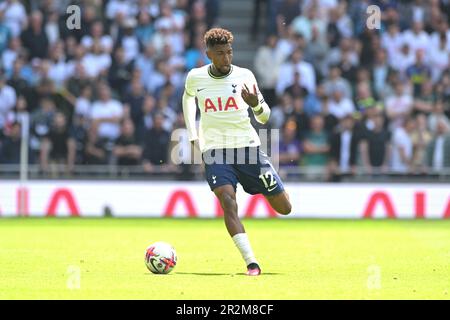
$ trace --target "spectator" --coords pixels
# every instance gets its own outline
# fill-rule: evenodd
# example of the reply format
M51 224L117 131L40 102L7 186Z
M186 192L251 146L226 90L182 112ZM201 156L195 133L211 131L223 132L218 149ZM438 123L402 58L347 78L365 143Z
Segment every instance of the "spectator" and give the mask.
M425 50L416 50L416 60L414 64L410 66L406 69L406 74L408 78L411 82L413 86L413 93L414 97L418 97L420 94L422 84L429 80L431 77L431 71L427 64L426 66L424 59L425 59Z
M154 172L156 166L163 166L168 164L168 151L170 139L170 135L169 131L166 131L163 126L164 122L164 117L161 113L156 113L153 119L153 126L150 130L145 133L144 141L143 162L143 167L146 173Z
M349 114L340 119L339 131L332 135L330 141L330 156L329 169L332 181L338 181L341 174L349 173L354 174L356 173L356 168L357 154L360 137L359 138L354 129L355 127L353 116Z
M431 80L424 82L421 87L421 92L419 96L414 99L413 106L413 114L422 114L429 115L431 112L433 108L433 102L435 101L435 97L433 91L433 86Z
M1 55L6 48L7 48L11 38L11 32L10 30L4 22L4 12L0 10L0 53Z
M440 43L442 41L441 37L444 36L446 37L447 50L450 51L450 31L448 23L448 21L446 21L444 16L442 16L437 20L437 25L434 32L432 32L432 34L430 38L431 43L431 47L436 48L438 48Z
M206 8L203 1L195 1L191 6L189 14L189 18L187 22L187 28L189 31L189 37L190 41L188 46L191 47L193 46L193 41L196 37L201 36L208 30L208 26L206 22Z
M354 43L351 39L347 38L342 38L340 41L339 46L331 49L327 56L326 61L327 65L330 69L334 66L339 66L343 60L349 65L356 67L360 63L356 50L353 48L355 47ZM341 69L341 75L342 73L342 67Z
M387 32L383 33L381 37L382 46L386 51L388 60L393 61L398 53L401 49L403 41L402 35L401 35L398 24L392 23L387 26Z
M103 25L100 21L95 21L92 25L90 34L85 36L81 39L81 43L84 47L88 51L93 49L94 44L98 44L99 47L98 50L106 53L107 54L111 53L113 48L114 43L112 37L106 34L104 34L104 30Z
M65 166L66 173L72 172L75 163L76 149L76 144L70 133L66 118L63 113L57 112L54 117L52 125L47 135L42 139L40 151L40 164L44 172L50 171L53 176L58 176L61 171L60 167Z
M144 48L144 52L140 53L136 59L135 68L141 71L141 81L145 86L146 79L154 72L155 66L155 51L154 47L150 44L147 44Z
M194 68L200 67L210 63L209 59L206 55L206 49L203 42L203 38L201 36L197 36L194 41L194 46L186 51L185 57L186 65L186 70L190 70Z
M300 79L300 73L296 71L294 74L294 79L293 84L289 86L285 89L285 93L287 93L294 98L301 98L304 105L304 111L309 115L315 114L320 112L320 103L317 98L315 94L311 93L301 84L302 82Z
M352 101L348 98L344 96L344 91L340 89L335 89L329 102L329 112L335 116L336 118L340 119L346 116L355 112L355 107Z
M134 18L128 18L122 23L122 27L119 32L117 43L118 46L123 47L124 51L124 60L127 64L133 61L138 57L140 46L139 41L134 31L136 27L137 23Z
M415 130L411 133L411 138L413 145L413 158L412 162L413 168L416 172L423 173L424 171L423 165L425 162L425 152L428 144L429 144L433 137L427 127L427 117L423 114L418 114L416 117L416 126Z
M402 79L406 79L406 71L408 67L414 64L415 60L415 53L410 49L410 45L407 43L403 43L400 50L393 58L389 60L390 67L399 72Z
M91 100L92 98L92 87L87 85L83 87L82 86L80 95L77 99L76 97L75 105L75 109L74 113L77 115L81 116L86 119L90 117L92 106Z
M444 101L440 100L439 100L434 103L434 104L432 112L428 118L428 127L433 135L437 132L438 122L443 121L441 122L445 122L449 127L450 125L450 119L445 115L444 111Z
M429 56L431 71L431 76L433 83L436 83L441 77L444 71L449 68L450 64L449 51L450 53L450 35L448 36L444 33L439 35L439 42L437 46L433 46L430 50L430 58Z
M409 44L413 53L419 50L427 53L428 55L428 51L430 44L430 40L429 36L423 29L423 21L413 21L412 25L412 29L405 30L402 35L403 42Z
M22 120L22 115L27 114L28 112L28 105L26 99L22 95L17 97L17 101L15 106L12 111L7 114L7 119L8 127L6 131L10 131L10 124L16 122L21 122Z
M340 9L344 12L347 12L347 8L341 5L339 8L339 1L337 0L303 0L302 3L301 7L303 11L312 6L316 6L317 12L317 16L318 18L326 21L330 15L332 10L339 9Z
M324 37L326 30L326 25L324 21L317 17L317 7L312 5L306 9L306 14L299 15L291 22L291 27L294 33L301 34L305 39L309 43L312 37L312 30L314 27L317 31L320 37Z
M11 38L7 49L2 52L1 57L1 64L3 68L7 74L11 74L13 64L18 57L20 53L24 52L21 48L21 43L20 38Z
M51 45L59 41L60 39L59 20L59 16L57 10L53 10L49 12L49 13L45 20L46 20L46 22L44 28L46 34L50 45Z
M284 92L287 93L293 97L298 97L305 98L308 94L308 90L302 85L300 73L298 71L294 71L294 79L292 84L286 88Z
M117 165L122 166L138 165L140 163L142 154L142 148L138 143L135 137L135 133L134 126L132 121L128 119L124 119L121 126L121 134L117 140L116 139L115 146L113 152L114 155L117 159Z
M43 27L43 17L41 11L34 11L30 17L30 26L26 30L22 32L21 37L22 42L29 52L29 58L31 59L36 57L41 59L45 58L48 52L49 42L45 31Z
M158 100L156 104L156 108L155 112L163 116L164 120L163 123L163 129L169 132L172 131L174 123L175 123L176 119L176 115L175 111L171 108L169 107L167 98L163 97Z
M327 163L328 159L328 153L330 150L328 139L328 135L324 129L324 118L320 115L316 115L312 117L310 124L310 130L306 133L303 145L304 154L302 164L314 170L321 169L325 167Z
M171 137L170 150L169 168L172 168L178 172L177 179L184 180L192 180L193 176L193 172L192 171L194 163L201 163L201 156L197 153L192 154L192 145L189 140L189 136L186 127L183 114L179 113L177 117Z
M293 102L293 113L291 117L290 118L294 119L297 125L297 129L296 138L300 140L302 140L304 137L309 127L310 118L306 112L305 113L304 99L301 97L294 97Z
M440 118L437 122L437 129L434 137L428 145L425 155L426 164L431 171L435 172L439 172L443 169L450 168L450 126L447 122Z
M342 77L351 83L355 83L356 82L357 68L353 62L351 60L351 53L349 52L344 52L341 57L340 66Z
M313 27L311 32L311 39L305 50L305 60L310 61L314 67L314 69L318 72L321 78L326 74L326 60L329 49L329 45L326 40L324 36L320 34L318 28Z
M335 9L337 9L338 17L337 22L336 20L337 26L337 27L341 35L345 38L349 38L353 37L353 29L354 31L353 23L352 19L350 17L347 12L347 2L343 1L341 1L338 5L337 2L334 6L330 8L330 10ZM326 3L327 1L328 0L324 0L321 2ZM324 7L323 3L320 7Z
M440 99L444 101L450 101L450 70L447 70L442 76L440 81L436 86L435 92L437 100L438 99ZM445 106L444 105L445 112L450 119L450 108L445 108ZM446 105L449 106L448 102Z
M376 52L375 57L372 74L373 78L374 90L378 99L383 99L386 93L385 89L385 85L388 79L388 77L394 70L390 67L388 63L386 51L383 49L381 49Z
M99 76L104 76L107 74L108 70L111 65L112 61L110 55L103 50L101 45L97 40L92 44L90 52L83 56L81 62L86 73L90 78L96 78Z
M138 24L135 30L135 33L141 47L145 47L151 40L155 31L153 23L152 18L149 12L145 11L140 11L138 15Z
M20 164L21 136L21 123L17 121L12 123L8 134L2 139L0 139L0 164Z
M381 112L377 112L372 119L373 123L373 128L365 131L361 137L361 159L365 169L368 174L378 174L387 172L388 168L388 163L390 156L390 132L385 129L385 120Z
M135 14L135 9L132 2L127 1L123 0L110 0L107 4L105 10L106 8L105 14L108 19L113 20L117 19L118 17L122 17L126 18L131 16Z
M95 101L92 106L91 114L92 126L97 129L99 138L104 138L111 142L115 141L120 136L120 122L123 116L123 107L121 103L111 97L111 91L108 85L103 83L98 86L98 92L99 100Z
M64 42L60 41L55 43L55 44L51 46L51 51L49 55L51 60L50 61L50 65L49 69L48 74L49 79L52 80L58 89L62 88L65 83L66 79L70 77L73 71L66 62L66 58L64 52Z
M111 152L110 143L108 139L99 137L97 129L93 125L89 130L85 149L85 153L84 157L86 165L105 165L109 163L110 156Z
M349 82L341 76L341 72L340 68L336 65L331 67L329 74L328 79L323 82L324 89L326 94L329 96L334 92L338 90L343 92L344 97L351 99L352 97L352 92L351 87Z
M151 42L155 49L157 54L160 55L162 54L164 46L167 44L172 45L173 49L174 49L174 53L182 53L184 47L183 44L182 39L180 39L178 34L174 32L175 25L169 18L165 17L160 17L155 23L156 32L153 37Z
M282 136L280 141L279 150L279 164L281 168L292 168L297 167L300 161L301 147L300 141L296 138L297 132L297 124L293 120L288 120L285 125L283 129Z
M143 83L147 92L151 94L155 94L157 89L163 86L168 79L166 78L169 77L169 81L172 81L171 73L166 62L162 60L158 60L155 64L155 69L149 74L143 75Z
M385 102L386 110L387 115L390 122L391 129L401 126L409 115L412 109L413 103L413 97L409 94L404 91L404 85L400 82L396 82L394 89L395 91L393 95L387 97Z
M84 165L86 162L85 156L86 150L86 146L88 138L88 130L89 126L87 117L80 113L73 116L73 123L72 136L75 142L76 155L75 156L75 163Z
M109 83L112 89L122 98L125 96L125 93L128 88L128 85L131 79L133 67L134 67L133 61L127 61L124 47L117 47L114 52L114 58L110 67L108 71L108 77Z
M330 100L327 96L323 96L321 99L321 110L320 114L322 115L324 122L324 128L326 133L327 131L327 134L331 134L335 129L339 122L339 119L331 113L330 112L330 107L329 109L330 104Z
M28 101L31 91L31 89L23 75L25 67L24 68L24 63L22 58L19 58L14 61L12 68L12 73L7 83L10 86L15 90L16 94L16 95L19 94L23 95Z
M366 82L361 82L357 84L356 93L356 106L358 110L359 111L364 114L366 109L369 109L375 107L377 103L372 94L369 84Z
M313 93L315 92L316 84L316 77L314 69L311 64L303 60L303 53L300 49L296 49L292 54L291 58L289 62L283 64L280 68L278 76L278 81L276 89L277 94L281 94L285 89L287 87L293 83L294 79L294 74L296 71L300 73L301 84L310 92Z
M412 171L413 157L413 142L411 136L416 127L416 123L414 118L408 117L405 121L403 125L398 127L393 130L392 143L391 166L391 170L396 173L406 174Z
M31 132L30 139L30 145L32 152L32 157L37 157L37 154L40 154L41 139L48 135L52 124L54 116L56 112L56 107L54 103L51 99L47 97L40 100L38 108L31 114L30 119Z
M163 48L162 55L162 59L167 63L168 69L169 70L176 74L180 77L182 77L181 72L185 72L185 60L183 56L173 52L173 46L170 44L165 44Z
M66 80L66 85L65 85L67 89L72 95L76 97L82 95L82 91L84 87L91 86L92 82L86 72L85 67L83 63L78 62L73 65L74 70L70 77Z
M271 116L269 119L269 124L271 128L276 129L281 129L288 118L292 115L294 111L293 104L293 100L291 94L285 93L278 99L279 103L272 108L271 112Z
M156 100L153 96L147 95L144 98L142 106L142 117L138 123L138 125L135 125L135 129L136 139L139 141L143 141L145 134L145 132L153 128L153 118L156 111Z
M8 113L12 110L16 103L16 93L14 89L10 86L6 84L6 75L2 72L0 72L0 131L3 131L6 125L7 117Z
M27 24L27 14L25 8L21 2L17 0L5 0L0 5L0 12L3 16L3 20L5 25L7 26L11 33L11 37L16 37L20 35L21 31L24 29Z
M140 132L144 125L144 118L143 105L145 97L145 92L143 87L139 79L134 79L131 83L129 92L125 95L124 102L124 109L127 110L132 121L136 132Z
M266 39L266 41L264 45L258 48L254 63L255 72L258 79L258 84L262 94L270 107L273 107L276 103L276 94L275 89L277 84L279 69L283 61L283 57L277 46L278 40L277 36L273 35L269 35ZM267 70L271 70L271 72L267 72Z

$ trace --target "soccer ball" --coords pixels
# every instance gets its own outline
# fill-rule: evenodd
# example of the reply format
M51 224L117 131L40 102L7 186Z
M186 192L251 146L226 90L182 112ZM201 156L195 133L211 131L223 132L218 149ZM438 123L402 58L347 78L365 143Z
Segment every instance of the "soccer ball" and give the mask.
M145 263L147 267L152 273L157 274L167 274L173 270L176 265L177 261L177 257L175 249L169 244L164 242L156 242L147 247L145 257Z

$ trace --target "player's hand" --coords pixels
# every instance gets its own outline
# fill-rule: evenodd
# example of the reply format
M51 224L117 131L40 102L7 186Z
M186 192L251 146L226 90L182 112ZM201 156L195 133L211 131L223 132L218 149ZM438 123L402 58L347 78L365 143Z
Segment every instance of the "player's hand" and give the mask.
M247 86L244 83L244 87L242 89L241 96L246 103L251 107L253 108L257 106L258 104L258 99L256 85L253 85L253 93L251 93Z

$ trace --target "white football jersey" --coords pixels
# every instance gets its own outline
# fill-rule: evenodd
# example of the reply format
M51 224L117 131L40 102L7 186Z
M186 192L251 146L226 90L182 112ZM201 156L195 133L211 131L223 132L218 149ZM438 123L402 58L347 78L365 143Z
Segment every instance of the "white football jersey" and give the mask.
M248 113L248 106L241 96L241 91L245 84L253 94L253 87L255 84L258 94L258 98L260 105L266 104L257 86L256 80L253 74L250 70L232 65L230 71L227 75L220 77L214 76L209 70L210 64L202 67L192 69L187 76L185 86L185 93L191 97L195 96L198 108L200 109L200 120L198 136L200 149L202 152L213 149L251 147L259 146L261 142L257 133L250 121ZM195 126L186 124L189 132L190 140L195 140L197 135Z

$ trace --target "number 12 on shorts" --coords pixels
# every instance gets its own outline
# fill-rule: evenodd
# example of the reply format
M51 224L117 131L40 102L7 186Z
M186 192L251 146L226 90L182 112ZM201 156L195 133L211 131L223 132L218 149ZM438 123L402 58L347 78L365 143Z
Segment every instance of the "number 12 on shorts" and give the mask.
M262 181L263 182L265 187L269 192L275 189L277 185L277 182L274 177L272 173L273 172L268 171L265 173L260 175L259 177Z

